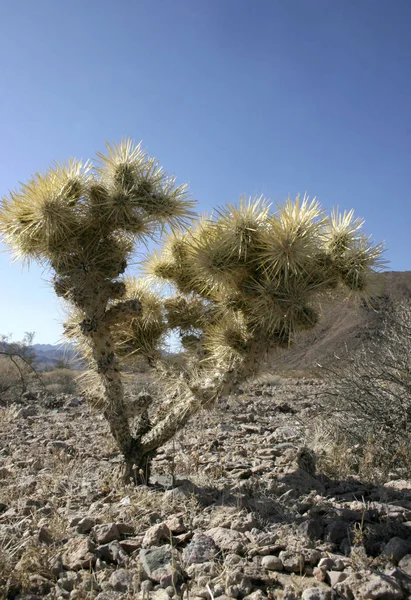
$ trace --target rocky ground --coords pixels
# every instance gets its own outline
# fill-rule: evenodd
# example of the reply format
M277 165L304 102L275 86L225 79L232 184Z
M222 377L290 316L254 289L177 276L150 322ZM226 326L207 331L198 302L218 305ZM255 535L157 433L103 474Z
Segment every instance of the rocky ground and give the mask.
M307 448L306 425L316 412L315 394L317 379L274 379L248 386L211 413L200 415L159 453L150 486L123 486L118 474L121 461L104 420L89 409L81 398L64 395L25 394L20 403L0 408L0 598L32 599L119 599L165 600L169 598L207 599L221 598L330 600L334 598L396 600L411 598L411 482L392 474L389 481L378 485L355 480L333 481L317 471L315 454Z

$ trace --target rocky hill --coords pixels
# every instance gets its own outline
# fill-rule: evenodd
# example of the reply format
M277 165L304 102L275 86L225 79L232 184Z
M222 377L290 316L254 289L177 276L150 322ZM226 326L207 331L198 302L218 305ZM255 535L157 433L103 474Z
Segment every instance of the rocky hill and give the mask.
M34 344L33 347L36 363L41 369L48 369L53 368L60 363L64 363L71 368L77 368L77 363L74 348L69 344L61 344L57 345L47 344Z

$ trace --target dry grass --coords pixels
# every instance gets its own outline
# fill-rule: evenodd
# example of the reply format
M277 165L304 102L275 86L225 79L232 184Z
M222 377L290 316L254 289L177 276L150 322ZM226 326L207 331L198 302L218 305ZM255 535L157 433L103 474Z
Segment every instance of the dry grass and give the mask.
M75 394L77 390L77 382L78 372L72 370L67 368L62 368L60 369L56 369L42 374L42 378L48 391L54 394L58 394L62 393L69 394Z

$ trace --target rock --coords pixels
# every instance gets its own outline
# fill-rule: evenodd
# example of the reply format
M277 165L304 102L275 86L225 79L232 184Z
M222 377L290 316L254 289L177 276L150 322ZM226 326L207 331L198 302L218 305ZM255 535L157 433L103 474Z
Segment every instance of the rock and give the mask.
M347 533L349 533L349 528L345 522L339 521L333 521L327 525L325 536L325 540L330 542L334 544L339 544L343 539L347 537Z
M405 595L406 598L411 598L411 576L409 575L399 568L394 566L395 567L387 567L384 573L395 580L400 586Z
M341 582L336 584L334 589L337 594L351 598L373 600L404 600L404 594L399 584L393 578L381 573L373 573L368 571L364 572L351 573L348 578Z
M304 558L301 554L291 551L283 550L285 551L280 552L279 557L283 565L285 571L297 573L303 573L304 567Z
M303 592L301 598L303 600L331 600L331 591L321 588L310 587L312 588L306 588Z
M172 515L164 522L165 524L168 528L173 534L181 534L186 532L187 530L182 517L179 515Z
M189 545L184 549L183 554L185 564L190 565L194 563L203 563L214 559L214 557L218 554L219 550L213 539L209 536L202 533L195 533Z
M313 570L313 575L316 580L320 582L325 582L326 578L326 570L317 566Z
M267 596L265 595L261 589L259 589L243 597L243 600L266 600Z
M69 449L67 443L61 440L53 440L48 442L47 447L49 451L60 451L65 452Z
M168 526L164 522L154 525L147 530L144 536L142 543L142 548L147 548L160 545L161 542L166 543L170 543L172 536L171 532Z
M115 591L124 592L134 592L133 579L133 572L125 569L119 569L114 571L109 579L109 583Z
M321 558L321 552L317 550L310 548L305 548L301 550L301 552L304 558L304 562L306 566L309 565L307 566L313 567L317 565Z
M75 526L76 528L77 533L82 534L88 534L96 524L96 519L89 517L85 516L87 517L81 518L77 523L73 520L71 521L70 526Z
M333 559L328 557L325 557L319 560L317 567L321 569L326 571L330 571L335 569L335 563Z
M250 531L258 526L258 522L254 516L250 512L245 516L240 516L232 520L231 525L231 529L238 531L243 533L247 531Z
M317 491L319 493L325 493L325 489L318 479L317 479L308 473L303 469L291 466L289 467L285 467L284 472L278 476L277 483L280 486L283 493L288 490L293 491L294 498L303 494L307 494L313 490Z
M398 565L405 573L411 576L411 554L406 554L408 555L403 556L399 562Z
M43 525L39 529L37 534L38 536L39 541L44 543L49 544L53 543L53 537L50 531L47 527Z
M347 579L348 575L347 573L340 571L327 571L326 574L326 581L331 585L329 586L334 587L336 584L341 582Z
M89 569L94 565L96 557L95 556L95 546L89 538L71 538L64 547L64 551L62 557L62 562L64 567L69 570Z
M171 546L165 546L160 547L140 550L140 557L141 565L147 576L155 582L160 583L161 587L165 588L171 585L177 585L183 581L183 572L180 566L176 563L175 556L173 558Z
M282 561L279 557L272 555L267 555L262 558L261 565L268 570L273 571L282 571L283 569L283 565Z
M28 406L20 409L15 413L15 417L18 418L24 418L36 416L38 412L35 406Z
M122 536L130 536L134 535L135 531L135 528L131 525L130 525L126 523L119 522L121 523L115 523L116 526L121 537Z
M120 566L124 566L128 561L128 555L117 540L115 540L109 543L99 546L96 551L98 557L105 561L117 563Z
M142 544L143 536L138 537L128 538L119 542L119 543L121 547L127 554L131 554L137 550L141 550Z
M58 586L63 590L70 592L74 589L74 587L79 580L79 578L78 573L71 571L66 571L63 576L58 579L57 582Z
M29 584L29 588L31 592L41 595L43 597L50 591L52 584L48 579L39 574L33 574L28 576Z
M207 536L211 537L219 548L224 551L233 552L237 554L242 554L244 551L246 539L244 535L240 532L222 527L215 527L205 532Z
M98 544L106 544L111 542L120 538L120 534L117 525L114 523L103 524L95 525L92 529L92 531L94 538Z
M293 586L287 585L284 589L283 593L281 597L282 600L297 600L298 598Z
M384 547L382 551L382 555L391 560L394 564L398 564L401 559L408 554L411 550L411 540L405 540L401 538L397 537L392 537Z
M308 519L300 524L297 529L298 533L299 533L314 541L322 538L324 532L324 528L323 524L320 520L316 519Z

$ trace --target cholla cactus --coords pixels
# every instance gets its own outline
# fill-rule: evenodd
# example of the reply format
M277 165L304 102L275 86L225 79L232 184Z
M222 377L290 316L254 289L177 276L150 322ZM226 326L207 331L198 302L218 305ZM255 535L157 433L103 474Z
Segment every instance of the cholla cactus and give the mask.
M380 265L381 246L374 246L362 232L362 221L355 219L352 212L326 217L317 202L296 198L273 212L263 198L240 202L239 207L229 206L183 230L192 213L185 186L178 188L142 150L127 141L108 149L107 155L99 155L100 166L75 162L51 168L46 174L39 174L1 203L0 233L19 259L41 261L54 271L54 289L72 308L64 331L78 342L90 364L89 393L102 409L126 462L126 478L147 479L154 452L182 428L195 412L212 404L241 381L257 373L266 355L279 347L289 347L298 332L316 326L322 300L344 287L361 296L366 295L373 272ZM150 398L142 395L134 411L141 419L132 433L119 370L119 360L132 362L137 357L146 359L164 381L164 398L156 415L151 414ZM122 276L137 242L142 242L169 224L172 229L161 253L152 255L146 266L149 277L138 279ZM183 351L177 363L166 359L160 349L166 335L172 330L180 335ZM173 294L166 297L153 286L153 277L170 284Z

